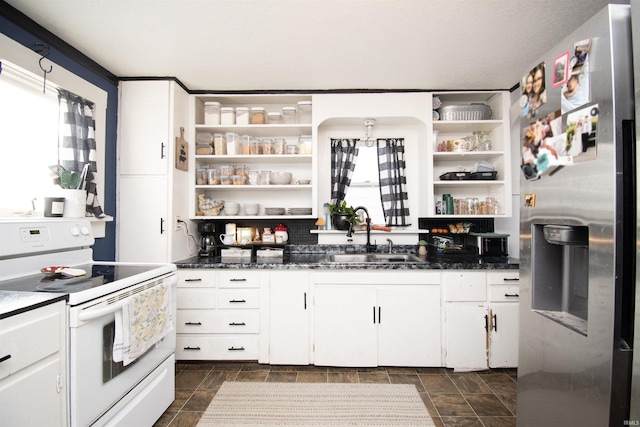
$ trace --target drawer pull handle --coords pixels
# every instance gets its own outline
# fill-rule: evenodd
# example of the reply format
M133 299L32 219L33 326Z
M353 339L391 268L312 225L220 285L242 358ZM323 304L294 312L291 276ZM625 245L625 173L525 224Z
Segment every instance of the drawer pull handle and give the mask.
M507 297L517 297L515 298L519 297L519 294L515 293L517 294L511 294L505 293L504 296Z
M232 346L227 350L232 351L244 351L245 349L246 348L242 347L237 348Z
M185 325L202 325L202 323L200 322L185 322Z
M234 299L229 301L231 303L246 303L246 300L244 299L240 300L236 300Z
M230 325L228 326L246 326L246 323L244 322L232 322L228 324Z
M0 359L0 363L10 359L12 357L11 354L8 354L6 355L1 358Z
M203 280L200 278L195 278L193 279L185 279L185 282L199 282Z
M184 347L184 350L194 350L198 351L202 348L198 347L193 347L187 346L189 347Z
M503 281L506 282L518 282L519 280L519 278L503 278Z
M245 278L241 278L239 279L234 278L230 279L230 282L245 282L248 280Z

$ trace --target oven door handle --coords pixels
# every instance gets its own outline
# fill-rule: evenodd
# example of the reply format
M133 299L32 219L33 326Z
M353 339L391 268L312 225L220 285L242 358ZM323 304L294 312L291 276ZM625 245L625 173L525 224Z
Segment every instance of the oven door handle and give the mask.
M112 304L106 307L97 309L91 309L82 312L78 314L78 319L82 321L89 321L97 319L106 315L114 313L122 309L124 302L119 302L121 303Z

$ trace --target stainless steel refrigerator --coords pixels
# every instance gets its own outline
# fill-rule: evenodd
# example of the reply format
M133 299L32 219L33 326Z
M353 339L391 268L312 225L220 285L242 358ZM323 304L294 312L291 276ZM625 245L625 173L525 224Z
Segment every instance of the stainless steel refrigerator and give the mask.
M636 290L637 206L633 66L630 9L628 5L609 5L523 71L520 105L521 198L520 219L520 332L518 380L517 425L522 426L619 426L640 424L637 395L631 398L632 388L639 385L632 383ZM630 414L633 398L634 414Z

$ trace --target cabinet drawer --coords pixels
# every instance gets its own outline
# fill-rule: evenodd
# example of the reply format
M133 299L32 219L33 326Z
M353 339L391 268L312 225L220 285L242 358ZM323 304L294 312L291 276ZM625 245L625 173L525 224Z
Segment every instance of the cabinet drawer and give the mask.
M259 312L256 310L226 310L222 311L214 310L177 310L177 325L176 330L178 334L184 333L197 334L219 333L224 334L232 334L259 333Z
M176 346L176 360L257 360L259 356L259 342L258 335L230 336L221 337L219 336L203 336L199 337L178 335Z
M216 307L217 291L215 288L181 288L177 290L177 309L212 309Z
M497 285L489 286L489 300L493 302L519 302L519 286L516 284L513 285Z
M514 284L518 285L519 281L519 270L501 270L499 271L491 272L487 272L487 284L491 285Z
M219 308L228 309L226 308L236 309L259 308L260 291L257 289L221 289L219 292Z
M487 294L486 285L486 276L485 272L457 272L455 273L443 273L443 281L445 301L486 301Z
M252 288L259 287L260 281L260 273L257 271L232 271L219 271L219 288Z
M47 307L9 317L0 321L0 357L11 356L0 364L0 380L59 351L61 336L65 322L63 314L57 310L61 305L55 304L51 308Z
M201 269L178 269L178 276L179 280L177 286L179 287L214 287L216 284L216 271Z

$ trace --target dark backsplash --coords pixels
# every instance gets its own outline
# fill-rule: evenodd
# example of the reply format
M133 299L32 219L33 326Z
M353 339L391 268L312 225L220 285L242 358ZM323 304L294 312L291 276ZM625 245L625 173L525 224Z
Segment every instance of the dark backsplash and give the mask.
M318 228L315 225L316 219L295 219L282 216L282 219L245 219L237 218L233 220L213 220L207 221L215 224L217 236L224 233L225 223L235 223L237 227L257 227L261 232L265 227L269 227L273 230L277 225L282 224L287 227L289 239L288 243L298 245L314 245L318 244L318 235L309 232Z

